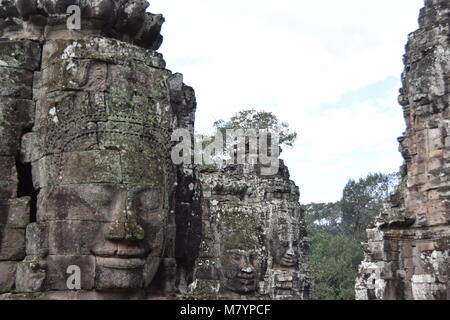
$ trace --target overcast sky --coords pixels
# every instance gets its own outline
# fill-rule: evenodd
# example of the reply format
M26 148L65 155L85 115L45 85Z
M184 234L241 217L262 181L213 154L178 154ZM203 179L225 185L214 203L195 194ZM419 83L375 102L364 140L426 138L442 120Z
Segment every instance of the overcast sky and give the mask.
M417 19L424 0L320 0L279 0L275 1L257 0L152 0L150 12L164 14L166 22L163 28L164 43L160 50L164 55L169 69L184 74L185 83L195 88L198 104L196 127L199 132L210 132L213 122L218 119L227 119L237 111L252 108L274 112L280 119L288 121L291 127L299 133L299 138L293 149L286 149L281 156L289 167L292 179L300 186L302 203L335 201L340 199L342 190L349 178L359 178L371 172L396 172L402 162L396 139L405 129L401 108L397 101L404 48L409 33L417 29Z

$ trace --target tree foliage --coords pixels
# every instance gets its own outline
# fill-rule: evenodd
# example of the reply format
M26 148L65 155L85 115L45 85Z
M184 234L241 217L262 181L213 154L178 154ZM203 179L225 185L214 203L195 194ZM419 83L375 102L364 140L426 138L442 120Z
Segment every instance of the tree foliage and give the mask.
M344 189L341 201L333 203L313 203L305 206L307 223L312 245L312 251L310 257L310 263L315 283L315 294L318 299L333 300L349 300L354 299L354 285L359 265L363 258L363 254L360 243L366 239L366 228L381 211L384 203L398 182L397 174L385 174L377 173L358 180L349 180Z
M247 110L241 111L232 116L229 121L219 120L214 123L214 127L220 130L233 129L240 129L247 130L249 129L266 130L271 133L275 133L279 135L281 145L292 147L297 139L297 133L290 131L288 122L280 122L276 115L271 112L261 111L257 111L254 109Z
M343 216L343 225L346 229L347 234L351 235L357 239L365 239L366 233L365 231L368 225L373 222L375 217L382 211L384 201L393 192L394 188L398 183L396 174L389 174L389 175L377 173L378 174L369 174L366 178L362 178L357 181L350 179L344 189L341 203Z

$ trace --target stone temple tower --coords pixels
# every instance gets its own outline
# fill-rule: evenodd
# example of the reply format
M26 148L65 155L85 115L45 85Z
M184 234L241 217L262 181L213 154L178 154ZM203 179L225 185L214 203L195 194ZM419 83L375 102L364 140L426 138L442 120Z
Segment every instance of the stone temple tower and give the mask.
M146 12L148 1L136 0L8 0L0 2L0 290L3 298L79 298L86 299L141 298L172 295L176 286L175 223L175 201L177 170L170 160L171 132L179 126L193 131L196 104L193 90L183 84L182 76L166 70L162 56L155 51L162 43L161 29L164 17ZM82 24L72 23L78 16Z
M386 209L378 218L376 224L368 230L369 241L364 245L365 259L361 265L356 285L356 294L358 299L431 299L450 299L449 274L450 210L450 72L450 2L446 0L426 0L419 19L420 28L410 35L404 58L405 70L402 77L403 87L398 100L403 107L407 130L400 140L400 149L405 161L401 170L402 183Z

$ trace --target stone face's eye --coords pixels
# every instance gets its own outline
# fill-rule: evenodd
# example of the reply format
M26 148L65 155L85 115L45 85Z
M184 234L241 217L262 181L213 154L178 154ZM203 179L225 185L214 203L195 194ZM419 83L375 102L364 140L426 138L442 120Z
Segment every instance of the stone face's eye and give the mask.
M141 212L153 212L161 208L162 202L162 195L160 189L149 189L138 192L133 199L134 203L135 209Z
M100 185L94 185L88 189L84 188L80 190L79 194L84 201L85 201L95 209L98 210L108 207L113 203L117 193L112 186Z
M289 247L289 242L287 241L281 241L281 246L285 247L285 248Z
M240 262L242 257L240 254L233 252L228 252L228 254L227 254L231 260L231 261L236 262Z
M233 254L232 257L232 259L236 261L240 261L241 260L241 256L237 254Z

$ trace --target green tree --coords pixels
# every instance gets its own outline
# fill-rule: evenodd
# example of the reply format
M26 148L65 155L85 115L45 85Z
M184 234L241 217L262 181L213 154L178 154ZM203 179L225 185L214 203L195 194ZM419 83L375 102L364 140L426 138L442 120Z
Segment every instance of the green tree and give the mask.
M370 174L366 177L362 178L357 181L350 179L343 191L343 196L341 202L343 216L342 221L343 226L346 230L347 234L352 235L355 239L362 240L366 239L366 229L369 224L373 222L375 217L382 211L384 202L393 191L398 182L397 174L385 174L378 173L374 174Z
M363 258L361 243L366 237L365 229L381 211L384 203L398 182L397 174L369 174L368 176L357 181L350 179L343 191L342 200L334 203L314 203L304 206L306 219L311 240L311 250L310 261L311 269L315 282L315 294L318 299L331 300L354 300L354 285L359 265Z
M360 243L347 234L341 232L336 235L332 235L324 232L316 232L311 234L312 246L312 252L310 256L310 265L315 283L314 291L317 298L321 300L355 300L354 285L357 274L358 266L363 258L363 254Z
M214 127L220 130L233 129L240 129L247 130L249 129L266 130L271 133L275 133L279 135L281 145L292 147L297 139L297 133L290 131L288 122L280 122L276 115L271 112L261 111L257 111L254 109L247 110L241 111L232 116L229 121L219 120L214 123Z
M341 231L342 215L341 205L340 200L339 202L329 203L311 203L304 206L306 223L311 229L314 228L318 232L326 233L332 235L336 235Z

